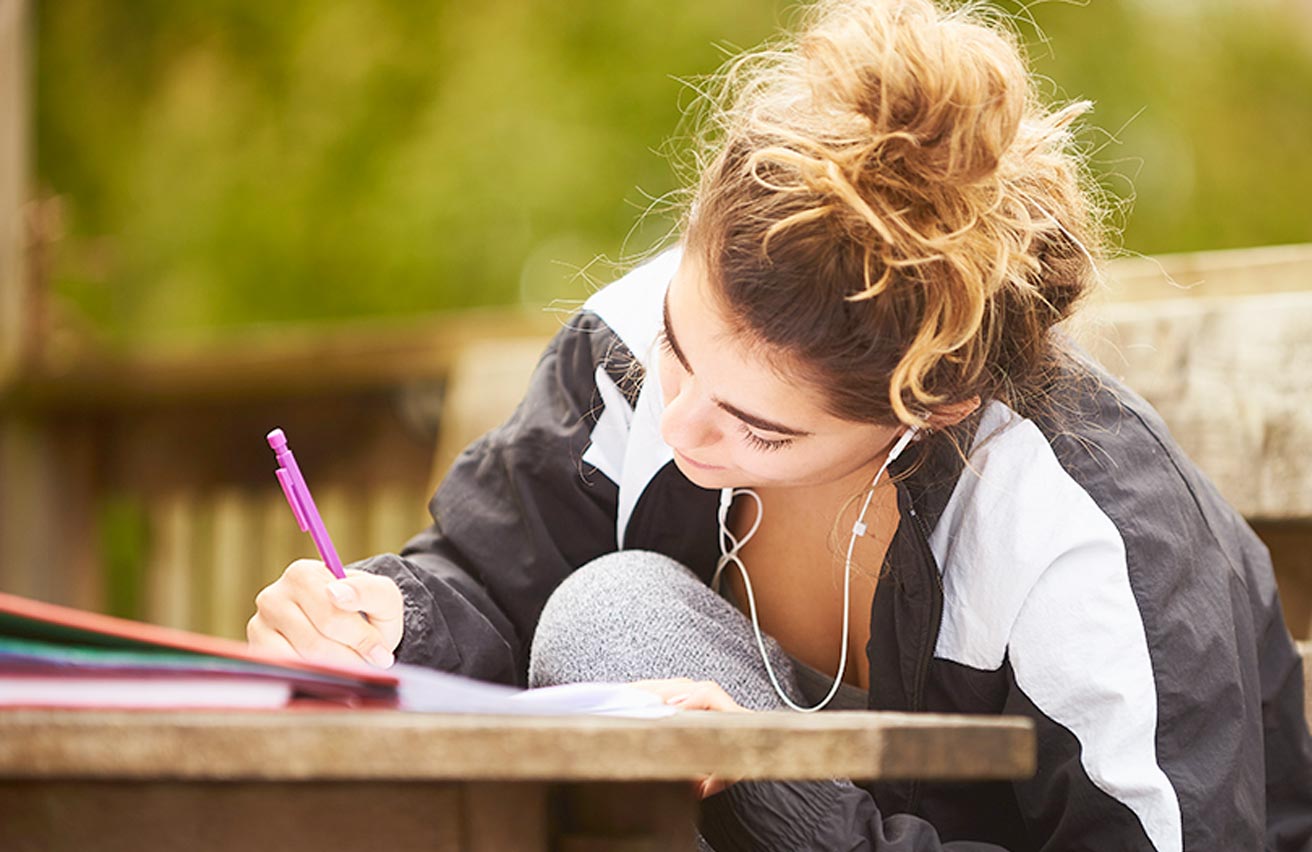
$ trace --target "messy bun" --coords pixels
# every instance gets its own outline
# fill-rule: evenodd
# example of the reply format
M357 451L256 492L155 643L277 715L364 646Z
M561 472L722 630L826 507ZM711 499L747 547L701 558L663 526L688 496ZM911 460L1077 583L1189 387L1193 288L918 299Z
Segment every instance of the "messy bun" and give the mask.
M1096 216L1081 186L1081 168L1072 150L1069 126L1089 105L1080 102L1055 111L1040 105L1014 34L976 9L943 10L927 0L824 0L814 5L794 42L737 57L722 74L723 86L705 125L697 189L684 221L685 249L700 254L738 331L787 355L810 371L835 415L854 421L923 424L925 410L977 396L1019 404L1052 358L1049 328L1068 315L1092 279L1099 241Z
M896 164L924 182L974 182L992 174L1017 134L1026 105L1026 71L1013 45L998 33L965 21L939 20L934 9L926 5L883 5L877 9L854 4L835 6L800 42L805 73L817 104L838 114L859 114L869 121L870 143L879 148L882 164Z

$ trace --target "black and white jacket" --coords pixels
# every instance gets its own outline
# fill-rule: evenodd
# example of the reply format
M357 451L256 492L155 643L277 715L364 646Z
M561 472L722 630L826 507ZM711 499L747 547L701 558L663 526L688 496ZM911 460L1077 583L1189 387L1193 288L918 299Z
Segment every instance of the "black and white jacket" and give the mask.
M1024 714L1037 725L1038 771L1027 781L962 784L883 782L850 787L819 783L741 782L703 802L702 831L716 849L847 850L1005 849L1100 850L1312 850L1312 744L1304 716L1302 670L1282 617L1267 550L1171 439L1155 412L1141 399L1091 365L1071 366L1058 421L1020 416L1000 402L987 403L970 424L970 468L946 440L926 439L897 461L900 525L888 553L871 614L869 707L879 710ZM362 567L395 578L406 599L405 632L397 658L488 680L524 684L530 641L545 600L571 570L619 548L655 550L679 560L708 580L715 564L717 493L694 486L680 474L658 432L661 398L656 370L644 371L661 323L661 301L679 256L669 251L594 295L545 350L524 400L511 419L466 450L430 503L435 523L397 555L377 556Z

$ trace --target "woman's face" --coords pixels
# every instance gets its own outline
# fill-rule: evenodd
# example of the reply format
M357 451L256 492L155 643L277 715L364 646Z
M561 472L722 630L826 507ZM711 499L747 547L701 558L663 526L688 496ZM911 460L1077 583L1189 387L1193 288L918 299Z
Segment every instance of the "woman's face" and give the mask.
M849 479L871 478L904 427L871 425L838 419L825 411L814 388L801 380L801 371L787 369L788 358L766 358L761 349L734 337L711 290L712 286L699 260L686 252L666 294L664 332L657 361L665 409L661 421L661 436L673 450L677 466L688 479L702 488L813 486Z

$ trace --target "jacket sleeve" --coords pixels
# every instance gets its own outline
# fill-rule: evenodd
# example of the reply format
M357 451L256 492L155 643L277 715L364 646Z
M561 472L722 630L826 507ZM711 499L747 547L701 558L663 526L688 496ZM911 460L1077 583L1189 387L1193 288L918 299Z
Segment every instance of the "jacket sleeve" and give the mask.
M957 852L1006 852L1000 847L987 843L960 841L941 843L935 828L923 819L902 813L883 817L870 793L845 781L789 782L770 781L744 781L733 784L702 803L699 829L716 852L758 852L762 850L789 850L793 852Z
M395 554L376 556L352 567L393 578L404 597L404 629L396 659L484 680L525 685L528 650L538 617L549 595L570 572L594 558L615 549L616 484L582 460L601 407L595 379L598 370L625 359L615 336L595 315L584 313L572 318L547 347L531 379L527 393L510 419L462 452L429 504L434 523Z
M1016 799L1029 832L1043 849L1208 850L1309 848L1308 737L1298 706L1301 695L1296 656L1283 621L1266 550L1239 518L1224 507L1216 509L1210 540L1190 527L1188 513L1165 522L1136 525L1122 516L1117 521L1127 547L1120 561L1130 569L1121 587L1098 575L1117 563L1111 554L1099 560L1091 544L1056 561L1033 587L1012 629L1006 665L1012 684L1004 712L1028 715L1036 722L1038 773L1015 785Z

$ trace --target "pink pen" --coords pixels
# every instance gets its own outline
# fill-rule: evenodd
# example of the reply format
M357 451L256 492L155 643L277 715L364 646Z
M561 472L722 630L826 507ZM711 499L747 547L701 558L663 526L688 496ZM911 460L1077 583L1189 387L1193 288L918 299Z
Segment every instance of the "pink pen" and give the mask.
M319 514L304 478L290 449L283 431L277 428L267 434L268 445L273 449L280 466L276 474L301 530L308 531L324 563L337 578L342 579L346 577L341 561Z

